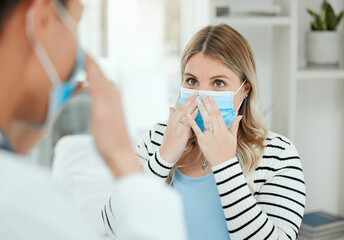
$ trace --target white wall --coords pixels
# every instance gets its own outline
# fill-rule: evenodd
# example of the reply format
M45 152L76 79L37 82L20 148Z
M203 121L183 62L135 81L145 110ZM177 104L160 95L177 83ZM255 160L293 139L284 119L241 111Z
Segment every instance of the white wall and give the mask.
M299 106L298 117L297 146L300 153L303 165L307 189L307 211L322 209L336 213L340 212L344 215L343 208L344 202L343 193L344 171L343 148L343 126L344 80L333 80L329 79L327 80L307 80L299 84L299 97L298 102Z
M158 121L166 120L168 117L168 102L167 80L164 61L165 57L164 35L165 31L165 2L160 0L128 0L126 1L109 1L109 15L110 29L109 33L110 49L110 56L114 56L117 72L116 76L122 95L123 104L128 126L134 143Z
M343 115L344 111L344 76L340 79L305 80L299 82L298 97L297 139L296 143L302 159L307 187L307 200L306 211L321 209L344 215L344 138L344 119ZM322 0L305 0L300 2L299 15L300 20L299 57L300 64L305 66L305 35L309 28L311 19L306 12L306 7L319 11ZM344 2L341 0L329 0L333 4L336 10L344 8ZM343 29L343 23L340 28Z

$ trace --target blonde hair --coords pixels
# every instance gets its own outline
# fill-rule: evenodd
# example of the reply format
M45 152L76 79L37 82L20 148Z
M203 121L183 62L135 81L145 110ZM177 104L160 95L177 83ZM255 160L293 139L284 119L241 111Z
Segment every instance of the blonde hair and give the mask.
M251 90L247 97L242 104L238 114L243 116L238 129L238 137L237 156L245 176L252 172L258 166L264 150L264 143L267 133L267 129L258 110L258 91L256 69L254 55L246 39L239 33L231 27L224 24L213 26L207 26L196 33L186 47L181 60L181 67L182 79L184 74L186 64L191 56L200 52L204 54L218 59L229 68L238 74L241 78L242 82L245 80L251 84ZM185 149L179 160L183 159L187 159L191 152L197 149L196 161L203 155L198 145L196 136L192 131ZM186 167L177 163L174 168L170 173L167 182L172 183L176 167Z

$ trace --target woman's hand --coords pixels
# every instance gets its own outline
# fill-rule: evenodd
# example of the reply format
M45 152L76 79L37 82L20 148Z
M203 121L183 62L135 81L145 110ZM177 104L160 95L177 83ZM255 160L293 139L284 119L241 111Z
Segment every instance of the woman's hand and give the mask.
M197 104L198 96L198 92L197 92L187 98L183 104L176 109L172 108L170 110L170 117L167 126L162 145L160 148L160 154L162 158L166 161L170 163L176 163L184 151L190 135L191 130L191 126L189 122L189 118L188 115L190 115L190 118L194 120L198 116Z
M211 166L215 166L220 164L236 156L237 144L237 133L240 121L243 116L237 116L232 123L230 128L228 129L225 123L220 111L217 106L215 100L210 96L202 95L202 99L204 104L200 101L198 101L198 107L202 116L204 124L205 130L203 133L190 115L189 120L190 124L196 135L198 140L198 143L205 157L209 162Z
M92 111L91 115L92 121L91 125L95 143L98 150L113 173L117 177L136 172L142 171L142 170L137 160L131 145L130 139L128 135L122 110L120 94L113 84L106 79L94 61L90 57L86 56L86 60L89 88L92 99Z

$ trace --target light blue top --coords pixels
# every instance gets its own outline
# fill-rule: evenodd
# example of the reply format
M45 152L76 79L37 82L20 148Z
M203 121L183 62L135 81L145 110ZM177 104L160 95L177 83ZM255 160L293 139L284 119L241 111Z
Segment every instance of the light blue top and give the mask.
M197 178L193 178L183 175L177 168L173 182L173 187L182 197L188 237L189 240L210 240L208 239L225 240L230 239L219 195L213 173L210 173L202 177Z

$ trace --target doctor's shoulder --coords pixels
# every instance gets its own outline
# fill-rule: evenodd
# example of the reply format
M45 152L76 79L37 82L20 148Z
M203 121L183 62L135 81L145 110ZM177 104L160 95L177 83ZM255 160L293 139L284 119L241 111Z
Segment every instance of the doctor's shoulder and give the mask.
M27 239L29 233L31 239L91 239L92 233L89 232L87 226L80 217L74 205L72 197L66 189L62 186L53 182L49 171L32 163L29 158L14 154L0 153L0 216L6 216L0 219L0 239Z

